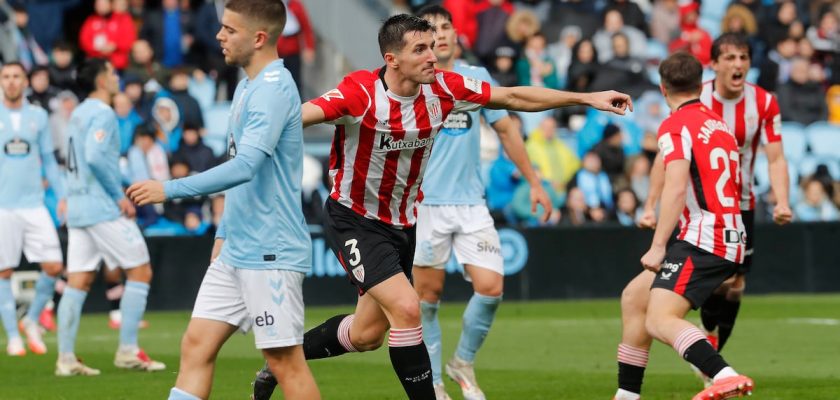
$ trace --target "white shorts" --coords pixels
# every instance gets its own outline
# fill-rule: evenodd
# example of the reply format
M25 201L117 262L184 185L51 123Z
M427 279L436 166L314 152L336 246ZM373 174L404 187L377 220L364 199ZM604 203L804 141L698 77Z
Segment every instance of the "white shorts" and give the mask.
M150 258L147 247L141 232L136 223L124 217L120 217L114 220L103 222L83 228L68 228L68 253L67 268L68 272L83 272L96 271L103 260L109 269L119 268L130 269L149 263Z
M500 239L486 205L420 205L417 210L416 243L414 265L442 269L451 256L453 248L458 262L491 270L504 275L504 261L501 250ZM469 280L469 276L464 275Z
M0 270L15 268L21 263L21 253L25 254L28 261L32 263L51 262L62 262L63 259L59 240L56 229L47 209L43 207L20 209L0 209Z
M254 330L256 349L262 349L289 347L303 344L304 322L304 308L302 291L303 273L285 270L263 270L235 268L216 259L210 265L201 284L191 317L220 321L239 327L243 333Z

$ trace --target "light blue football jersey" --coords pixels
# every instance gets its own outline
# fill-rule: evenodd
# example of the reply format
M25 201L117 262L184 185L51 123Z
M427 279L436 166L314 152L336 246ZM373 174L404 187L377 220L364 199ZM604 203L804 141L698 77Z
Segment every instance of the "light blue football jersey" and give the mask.
M453 112L449 115L436 139L421 188L424 196L422 204L431 205L472 205L485 204L484 195L485 189L480 170L480 115L483 115L487 122L491 124L508 115L505 110L494 110L483 108L479 110L467 112ZM462 62L456 62L453 71L464 76L475 78L496 85L485 68L472 66Z
M54 154L54 148L49 128L47 113L41 108L24 101L20 109L8 109L0 103L0 143L3 147L0 155L0 208L12 209L23 208L34 208L44 206L44 189L42 183L42 170L59 199L65 198L65 186L57 165ZM18 124L13 123L13 119L18 119Z
M225 233L216 236L226 238L220 256L222 261L236 268L259 269L283 269L307 273L311 266L311 238L302 212L301 189L303 154L303 137L300 99L293 79L280 59L268 65L252 80L245 79L237 85L229 117L228 155L233 158L222 164L201 174L165 183L166 197L184 197L199 194L207 194L225 188L225 208L220 229Z
M109 105L95 98L87 98L72 112L66 133L68 138L67 175L67 226L73 228L84 227L107 221L116 220L120 215L120 211L116 203L124 197L121 181L119 162L120 141L116 114Z

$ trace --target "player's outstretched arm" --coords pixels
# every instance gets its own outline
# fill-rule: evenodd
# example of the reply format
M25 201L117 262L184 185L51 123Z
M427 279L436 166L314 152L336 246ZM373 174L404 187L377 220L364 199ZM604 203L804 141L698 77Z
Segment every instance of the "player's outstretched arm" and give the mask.
M499 137L503 148L510 159L518 169L523 177L529 184L531 188L531 213L536 213L538 204L542 205L544 211L540 219L543 222L547 222L551 214L553 207L550 198L544 189L540 180L533 168L525 147L522 137L516 126L509 117L504 117L493 123L493 127L496 131Z
M792 213L789 202L789 179L787 162L784 156L783 147L781 141L765 144L765 150L768 160L768 165L771 187L775 195L777 202L773 211L773 217L775 222L780 225L788 223L792 220Z
M685 206L685 202L689 176L690 161L682 159L671 161L665 170L664 185L662 192L659 222L656 227L650 250L641 259L642 267L655 272L659 270L664 259L667 243L674 229Z
M653 229L656 227L656 207L660 197L664 183L664 178L665 174L663 158L661 153L657 153L655 157L654 162L651 168L649 180L649 192L643 208L643 213L637 222L639 227Z
M319 124L324 122L326 117L324 112L322 108L315 105L310 102L306 102L301 106L302 114L302 120L304 128L314 125Z
M629 95L615 91L584 93L568 92L538 87L492 87L489 101L486 105L487 108L530 112L541 111L575 105L586 105L603 111L607 111L624 116L626 109L633 110L632 100Z

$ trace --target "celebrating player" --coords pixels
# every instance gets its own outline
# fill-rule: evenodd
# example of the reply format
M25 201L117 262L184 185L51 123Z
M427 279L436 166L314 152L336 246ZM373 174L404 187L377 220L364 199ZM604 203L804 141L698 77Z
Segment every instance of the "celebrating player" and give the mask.
M673 113L660 127L658 139L664 171L660 217L650 250L642 257L641 262L646 270L629 283L624 295L635 293L629 289L641 287L655 273L646 306L624 315L626 303L622 300L623 336L618 350L619 368L619 388L615 396L616 400L638 400L652 338L672 346L685 359L713 380L713 384L694 399L721 399L739 396L751 392L753 385L752 380L735 372L723 359L699 329L683 318L691 308L698 308L720 284L736 273L745 256L745 233L740 212L740 159L737 143L720 117L700 102L702 67L694 57L685 53L676 53L661 63L659 70L662 77L662 90ZM677 239L666 248L666 244L678 221L680 225Z
M19 265L22 251L30 262L40 263L42 271L35 285L35 296L26 315L19 324L26 334L28 348L35 354L45 354L47 349L42 339L38 319L45 305L53 296L55 281L63 269L61 248L55 226L44 204L44 192L41 175L42 166L51 187L59 198L57 210L60 218L64 218L66 211L65 187L55 159L51 135L48 129L48 117L44 109L25 102L24 93L28 85L25 68L19 63L13 62L0 66L0 86L3 92L3 102L0 108L0 141L4 147L0 157L0 238L0 316L7 333L7 355L21 356L26 354L16 323L15 302L10 284L10 278L14 269Z
M205 399L209 397L216 357L221 347L238 328L245 332L253 328L257 348L261 350L271 370L280 380L286 399L307 400L320 399L319 391L305 360L302 348L304 319L302 284L305 274L311 269L311 241L302 212L301 193L303 146L300 98L291 75L278 58L274 46L285 24L286 10L282 0L227 0L218 37L227 64L243 67L247 76L236 88L229 123L229 160L219 166L197 175L165 182L147 181L132 185L126 193L139 205L162 202L168 199L206 195L226 190L225 208L210 266L200 287L192 317L182 341L180 368L175 387L171 389L169 399Z
M423 19L403 14L390 17L379 30L379 46L386 66L373 71L358 71L346 76L337 88L303 105L303 126L326 122L337 125L331 156L331 173L335 183L326 205L325 237L359 293L356 311L351 315L337 315L304 334L304 349L307 359L331 357L349 352L374 350L383 344L385 333L390 329L388 344L392 365L409 399L435 399L429 355L424 344L418 296L410 282L415 246L416 201L423 198L420 187L435 137L451 112L470 111L483 107L527 111L538 111L575 104L584 104L621 114L631 105L629 96L613 91L589 94L569 93L534 87L497 88L477 79L436 69L434 25Z
M127 218L133 217L135 211L130 201L124 196L120 180L119 163L119 138L117 118L111 106L112 97L119 91L119 78L110 62L100 59L88 59L78 72L78 85L90 95L74 110L67 128L69 137L67 167L68 282L58 308L58 334L59 354L55 372L59 376L82 375L98 375L100 371L86 366L77 359L74 348L83 305L100 263L103 259L108 268L122 268L128 276L120 305L122 317L119 346L114 363L119 368L153 371L166 369L164 364L150 359L138 345L137 335L145 308L152 275L148 251L140 230L135 223Z

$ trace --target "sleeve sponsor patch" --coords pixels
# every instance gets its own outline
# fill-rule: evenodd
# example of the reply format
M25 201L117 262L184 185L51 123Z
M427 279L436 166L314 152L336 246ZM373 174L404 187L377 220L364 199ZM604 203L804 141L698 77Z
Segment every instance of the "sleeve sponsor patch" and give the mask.
M659 149L663 156L667 156L671 154L674 150L674 144L670 134L666 132L659 137L658 141L658 145Z
M343 100L344 96L342 92L337 89L332 89L326 93L321 96L321 98L326 99L324 100L329 101L332 99L336 99Z
M107 136L105 131L100 129L94 133L94 137L95 141L99 143L103 143L106 137Z
M474 92L478 94L482 94L482 81L471 77L463 76L465 88Z

